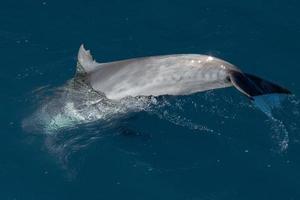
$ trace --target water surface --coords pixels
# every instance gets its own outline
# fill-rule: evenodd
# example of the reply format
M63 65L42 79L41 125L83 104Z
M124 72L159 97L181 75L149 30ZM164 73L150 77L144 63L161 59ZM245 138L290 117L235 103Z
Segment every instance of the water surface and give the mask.
M298 72L300 18L298 1L259 1L239 2L230 0L214 1L92 1L31 1L1 2L0 13L1 94L0 114L2 127L0 145L0 199L181 199L299 199L300 172L299 147L299 83ZM82 42L92 51L98 62L105 62L134 57L180 53L195 53L208 54L230 61L245 71L268 79L288 88L295 94L284 101L280 108L273 110L272 117L265 114L233 88L224 89L180 97L164 97L145 99L128 99L117 105L108 102L94 106L92 110L83 110L84 118L61 117L55 120L51 118L32 128L32 132L25 131L21 125L44 103L49 102L64 90L56 89L74 76L77 51ZM69 101L62 101L46 112L72 112L77 105L59 106ZM66 129L57 129L57 122L63 119ZM75 123L88 119L88 123ZM83 99L88 97L76 96Z

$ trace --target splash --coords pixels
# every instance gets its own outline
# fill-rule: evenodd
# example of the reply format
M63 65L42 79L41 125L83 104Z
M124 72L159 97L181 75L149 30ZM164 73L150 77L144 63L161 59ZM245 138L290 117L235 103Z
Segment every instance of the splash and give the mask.
M281 107L282 102L287 98L287 95L281 94L269 94L265 95L262 95L253 97L253 101L255 106L268 116L272 118L272 110L276 109Z
M44 97L37 110L29 117L23 120L22 125L24 129L30 132L38 132L46 134L56 134L62 131L73 129L81 125L98 122L99 123L104 122L108 123L113 119L118 119L130 113L150 109L151 105L158 103L154 97L125 98L118 102L112 101L106 98L105 95L94 91L87 87L82 87L78 88L68 87L72 82L65 87L56 89L50 97Z
M290 96L277 94L268 94L270 95L265 95L254 97L254 105L258 108L265 114L269 117L267 121L270 125L273 132L272 137L276 144L277 142L277 148L274 148L281 152L285 152L288 150L289 144L291 140L290 137L290 133L293 132L292 128L294 120L298 118L299 114L298 102L294 96ZM290 107L292 112L289 113L284 109L288 106ZM289 104L289 105L284 105L284 103Z
M35 94L38 98L40 103L36 111L30 116L23 121L23 128L30 131L41 133L45 136L45 144L47 151L51 153L55 158L59 160L63 167L68 167L70 161L75 153L80 152L89 147L95 142L108 141L104 139L121 134L118 130L120 123L121 123L137 113L144 112L154 117L153 120L163 120L176 126L188 129L195 133L211 134L219 136L226 139L227 136L222 134L223 128L229 122L237 119L241 110L249 108L253 109L252 104L245 104L244 98L237 96L238 100L222 93L222 91L214 92L207 92L190 96L174 97L165 96L161 97L131 97L125 98L120 101L113 101L106 98L105 95L83 87L78 88L68 87L71 82L64 87L56 89L43 88L39 90ZM268 123L271 124L272 138L278 146L281 153L287 150L291 141L289 127L285 126L288 122L283 121L281 117L277 117L273 111L279 110L282 99L277 99L266 97L255 99L254 104L268 116Z

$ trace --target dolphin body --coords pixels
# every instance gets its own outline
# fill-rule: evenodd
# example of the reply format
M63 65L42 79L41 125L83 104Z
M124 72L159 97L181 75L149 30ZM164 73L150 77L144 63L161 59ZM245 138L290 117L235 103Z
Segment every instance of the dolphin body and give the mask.
M211 56L196 54L184 54L156 56L130 59L106 63L97 63L91 55L89 50L86 50L82 44L78 53L77 71L75 78L76 82L90 86L94 91L104 93L107 98L113 100L119 100L125 97L172 95L185 95L208 90L233 86L252 100L256 96L275 93L290 94L290 91L282 87L253 75L244 73L231 63L225 61Z
M141 98L135 99L131 97L170 95L185 95L208 90L233 86L252 100L257 107L267 115L271 116L271 109L275 106L280 103L279 94L274 99L272 95L265 94L279 93L286 94L290 93L287 89L253 75L244 73L236 67L228 62L211 56L192 54L169 55L148 57L131 59L107 63L97 63L92 57L89 51L85 50L83 45L79 48L77 67L75 77L66 83L63 87L59 87L52 97L45 99L35 112L27 118L23 120L22 127L29 132L40 131L51 134L73 127L78 124L84 124L94 122L101 119L105 122L117 116L119 117L128 112L142 109L155 98Z

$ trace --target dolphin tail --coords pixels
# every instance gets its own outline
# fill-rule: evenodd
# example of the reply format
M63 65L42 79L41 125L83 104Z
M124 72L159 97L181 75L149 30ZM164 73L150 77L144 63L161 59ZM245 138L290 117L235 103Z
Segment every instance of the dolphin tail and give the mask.
M247 96L252 100L254 100L254 97L262 95L271 94L292 94L289 90L285 88L258 77L256 76L241 72L232 70L229 73L230 80L235 88L236 88L241 92Z

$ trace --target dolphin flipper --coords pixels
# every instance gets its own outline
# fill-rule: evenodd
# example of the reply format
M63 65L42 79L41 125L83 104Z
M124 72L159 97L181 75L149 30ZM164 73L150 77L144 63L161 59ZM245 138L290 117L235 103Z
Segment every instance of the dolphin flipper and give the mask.
M273 93L282 94L291 94L291 92L287 89L275 84L263 79L256 76L238 71L230 71L229 73L230 79L234 87L235 87L240 91L253 100L253 97L268 94L275 94Z

